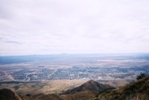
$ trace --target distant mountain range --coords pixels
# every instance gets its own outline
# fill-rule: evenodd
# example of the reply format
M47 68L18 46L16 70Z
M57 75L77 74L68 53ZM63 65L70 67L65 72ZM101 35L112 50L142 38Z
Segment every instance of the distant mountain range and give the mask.
M0 65L9 64L15 64L27 62L33 62L38 61L36 62L46 61L55 63L56 61L56 64L58 60L58 62L60 61L68 61L66 62L70 61L68 62L75 61L77 62L82 61L89 61L87 60L91 61L97 59L118 59L116 60L121 59L147 59L145 60L149 59L149 53L134 53L130 54L124 53L112 53L114 54L110 53L105 54L107 53L103 54L61 54L45 55L28 55L12 56L0 56Z
M72 89L70 89L66 91L61 94L38 94L34 95L30 94L24 95L19 95L12 91L8 89L4 89L0 90L0 100L149 100L149 77L145 77L145 78L132 82L122 87L114 89L111 86L102 84L95 81L91 80L83 84L82 85Z

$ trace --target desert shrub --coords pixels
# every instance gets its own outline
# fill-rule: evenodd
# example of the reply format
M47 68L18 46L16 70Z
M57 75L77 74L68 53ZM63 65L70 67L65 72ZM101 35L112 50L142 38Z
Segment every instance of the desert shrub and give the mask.
M137 80L141 79L147 76L146 75L145 73L141 73L137 76Z

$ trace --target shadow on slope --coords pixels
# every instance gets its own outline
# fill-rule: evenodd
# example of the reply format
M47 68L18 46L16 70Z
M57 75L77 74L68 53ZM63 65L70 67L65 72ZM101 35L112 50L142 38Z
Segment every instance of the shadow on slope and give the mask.
M0 92L0 100L21 100L21 98L15 93L11 90L9 89L1 89Z
M149 100L149 77L145 77L145 78L139 80L131 83L127 85L114 90L110 90L103 93L98 96L98 99L101 100Z

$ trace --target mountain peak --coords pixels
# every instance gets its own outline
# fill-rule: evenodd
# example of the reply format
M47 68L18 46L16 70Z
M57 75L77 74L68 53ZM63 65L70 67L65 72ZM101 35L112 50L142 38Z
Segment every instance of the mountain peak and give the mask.
M99 83L93 80L90 80L80 86L72 89L70 89L64 92L63 94L72 94L77 92L88 91L89 90L90 91L101 92L106 90L109 89L114 88L112 87L111 86Z
M85 83L95 84L93 83L99 83L93 80L90 80Z

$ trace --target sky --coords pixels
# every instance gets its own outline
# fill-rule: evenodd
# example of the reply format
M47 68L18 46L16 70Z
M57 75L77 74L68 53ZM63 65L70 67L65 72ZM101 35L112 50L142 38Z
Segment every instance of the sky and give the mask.
M0 55L23 55L54 54L69 53L73 54L88 53L149 53L149 0L0 0Z

